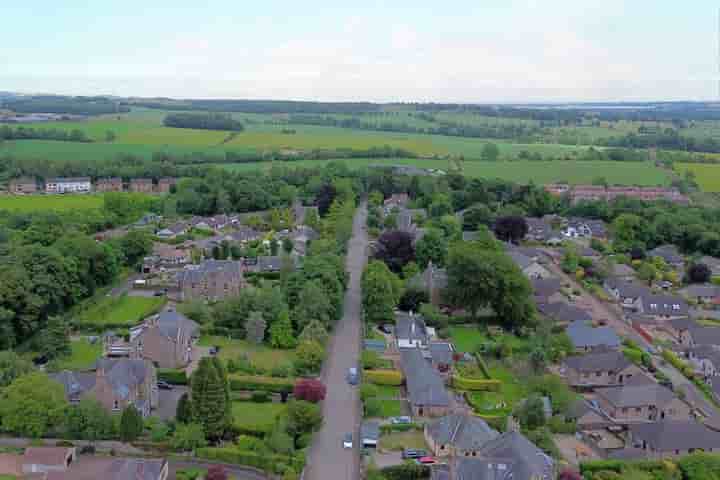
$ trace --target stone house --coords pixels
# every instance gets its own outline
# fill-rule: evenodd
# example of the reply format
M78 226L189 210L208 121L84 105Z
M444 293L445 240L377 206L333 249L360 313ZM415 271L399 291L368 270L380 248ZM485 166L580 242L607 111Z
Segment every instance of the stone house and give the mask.
M530 279L550 278L552 276L548 270L537 262L523 253L514 249L510 249L507 253L513 261L520 269L524 275Z
M566 328L566 332L576 351L579 352L586 352L598 350L618 350L622 342L612 327L594 327L585 321L575 321Z
M110 177L108 178L101 178L97 180L95 187L97 192L122 192L124 189L123 181L121 177Z
M544 316L560 325L571 325L579 322L582 323L588 323L592 321L592 317L587 311L561 300L556 302L548 303L537 303L538 311Z
M420 349L416 348L400 350L402 370L405 376L409 403L414 417L434 417L447 415L451 407L451 398L439 373L433 368Z
M199 335L199 326L193 321L173 310L165 310L145 323L141 331L131 339L131 348L134 353L133 357L149 360L160 368L170 368L175 369L184 367L192 361L193 348L195 341Z
M171 187L176 184L176 179L172 177L163 177L158 180L157 188L156 186L157 192L163 194L170 193Z
M242 262L229 260L205 260L200 265L187 267L177 275L180 301L199 300L209 300L216 301L227 297L236 296L245 285Z
M570 385L581 388L591 388L622 385L628 382L633 376L642 375L642 370L631 362L619 351L599 351L586 354L567 357L564 362L562 369L563 374Z
M477 457L479 450L488 442L500 435L479 417L467 414L451 414L431 421L425 424L424 431L424 436L432 455L439 457Z
M565 416L567 420L574 421L579 431L587 431L603 429L615 423L602 411L595 405L584 399L580 399L570 405Z
M691 411L689 406L675 395L672 391L665 387L653 382L637 385L628 385L605 388L599 388L595 390L596 400L602 411L608 415L617 423L622 424L636 422L643 422L663 420L686 420L691 418Z
M153 193L153 180L150 178L131 178L129 185L129 191L133 192L144 193Z
M21 177L10 180L9 185L9 192L16 195L23 194L33 194L38 192L38 185L36 179L33 177Z
M628 432L628 442L631 447L642 450L647 458L656 459L678 457L700 451L711 453L720 450L720 432L712 430L703 424L692 420L667 420L658 422L630 424Z

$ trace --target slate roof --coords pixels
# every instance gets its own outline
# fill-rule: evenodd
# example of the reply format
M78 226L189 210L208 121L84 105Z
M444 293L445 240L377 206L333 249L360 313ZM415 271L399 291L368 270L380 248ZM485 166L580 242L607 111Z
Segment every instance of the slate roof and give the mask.
M160 478L160 474L167 461L155 459L118 459L113 461L103 478L106 480L125 480L129 479L136 480L156 480Z
M666 420L661 422L634 424L629 426L634 440L644 440L657 451L668 451L694 449L720 448L720 433L710 429L703 424L690 420Z
M157 320L157 325L160 332L165 336L173 340L178 338L181 331L185 331L189 333L189 337L195 335L199 330L199 325L182 314L174 310L169 309L159 313Z
M436 363L440 363L450 365L453 363L453 356L454 350L452 344L445 342L431 342L429 345L429 350L431 354L432 361Z
M606 285L610 288L618 291L621 298L638 298L652 293L646 286L616 278L611 277L606 280Z
M456 414L452 414L437 419L428 425L427 429L428 433L434 440L438 444L446 444L453 445L455 448L465 450L477 450L489 441L497 437L499 433L491 428L485 421L478 417L472 415Z
M619 371L631 365L631 362L621 353L617 351L607 351L605 352L596 352L567 357L564 362L566 366L575 370L585 372L591 372L600 370L607 371Z
M424 406L450 406L450 398L444 384L443 380L438 373L424 358L420 349L403 349L400 351L402 368L405 374L408 394L410 401L413 405Z
M579 256L584 257L598 257L602 255L597 251L589 247L580 247L577 252Z
M547 298L551 296L560 291L562 284L560 278L555 277L546 278L532 279L531 282L534 294L537 297Z
M521 270L524 270L528 267L533 264L533 260L531 258L515 249L510 249L507 253L510 257L516 264Z
M666 263L671 264L676 264L681 263L684 261L678 250L676 246L672 245L663 245L657 247L653 249L648 252L648 256L653 257L660 257L664 259Z
M486 463L491 464L496 467L504 461L512 473L508 476L493 478L521 479L542 478L552 479L554 470L554 461L519 432L513 431L503 434L485 444L478 453L482 457L486 459ZM463 477L457 477L464 480Z
M281 270L282 264L282 256L259 256L257 259L258 270L262 272L276 272Z
M228 283L239 282L242 277L242 267L240 262L229 260L205 260L199 266L192 268L188 268L178 273L178 279L181 283L184 282L198 283L204 280L207 275L212 274L218 274L227 277Z
M79 372L66 370L49 376L54 380L57 381L63 385L65 393L68 398L78 397L91 389L95 386L96 376L94 372Z
M32 464L50 466L64 466L67 457L69 453L70 448L66 447L27 447L22 457L22 464L27 465Z
M702 326L698 326L695 328L690 328L689 332L693 342L696 345L720 345L720 327Z
M263 235L255 229L245 226L241 226L241 227L225 236L224 238L228 239L232 241L241 242L246 242L259 239Z
M406 339L412 341L420 341L426 344L429 340L427 329L423 316L419 314L411 314L407 312L402 312L400 311L395 314L396 319L395 334L397 339Z
M551 303L538 303L538 310L544 315L552 318L560 322L566 322L570 323L579 322L588 322L592 320L591 314L584 310L564 302L555 302Z
M693 284L684 288L681 292L685 295L691 297L715 297L720 295L720 287L715 285L709 284Z
M595 393L599 396L603 397L616 407L625 408L637 407L649 405L662 406L677 398L673 392L664 386L654 383L649 384L611 387L596 389Z
M709 344L701 344L695 347L693 347L688 351L697 358L709 360L712 364L718 368L720 368L720 345L716 344Z
M150 373L149 367L147 362L143 360L129 359L124 358L114 359L102 358L97 361L96 365L96 369L104 369L107 378L115 393L121 398L126 399L130 392L130 387L142 384Z
M649 314L656 314L677 316L680 315L688 315L688 305L682 298L673 295L655 294L649 294L642 297L644 313Z
M366 439L378 441L379 440L380 434L380 429L379 422L375 421L363 421L360 428L361 441Z
M635 275L635 270L631 267L623 263L617 263L613 265L611 275L615 277L629 277Z
M618 347L622 343L612 327L593 327L582 321L577 321L572 323L567 327L566 332L571 341L576 348L581 348L588 347L593 348L601 346L606 346L614 348Z

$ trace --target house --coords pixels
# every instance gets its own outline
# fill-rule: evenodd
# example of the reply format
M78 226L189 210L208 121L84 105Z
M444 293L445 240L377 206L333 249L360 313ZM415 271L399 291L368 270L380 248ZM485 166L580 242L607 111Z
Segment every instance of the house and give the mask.
M702 328L695 321L689 318L681 318L675 319L663 323L664 330L674 337L676 341L683 345L690 346L691 342L690 331L697 328Z
M640 299L637 310L644 315L656 321L662 321L686 317L688 316L689 312L687 303L680 297L672 295L658 294L645 294Z
M142 330L131 338L131 347L134 352L133 357L146 359L151 361L160 368L170 368L175 369L184 367L192 361L193 348L195 341L199 335L199 325L175 310L168 309L153 317L144 324Z
M577 249L577 254L582 258L589 259L595 261L602 259L602 254L592 248L588 247L581 247Z
M413 415L419 417L433 417L445 415L449 412L451 405L451 398L446 389L443 379L424 357L419 348L408 348L400 351L402 369L405 375L408 398Z
M406 206L409 202L409 197L407 193L400 193L398 194L393 194L388 198L384 200L383 205L385 213L387 214L394 209L399 209Z
M97 180L95 187L97 192L122 192L124 189L123 181L121 177L110 177L108 178L101 178Z
M623 385L635 375L641 375L642 371L630 361L619 351L613 350L609 351L598 351L585 354L566 357L561 371L571 386L582 387L597 387Z
M560 279L556 277L551 277L547 278L539 278L531 279L531 284L533 291L533 296L537 304L543 303L548 304L562 301L564 297L561 292L561 288L562 284Z
M720 345L716 344L705 344L692 347L686 353L688 359L698 373L706 379L712 377L720 375Z
M311 227L301 225L297 227L291 232L289 237L293 244L293 251L301 256L305 255L312 241L316 240L320 237L319 233Z
M528 229L525 238L525 240L541 242L545 242L552 235L553 231L552 226L542 218L526 217L525 219Z
M124 459L114 459L102 477L105 480L167 480L169 468L167 460L163 459L151 459L128 458Z
M360 430L360 440L361 448L376 448L378 444L380 436L380 427L379 422L366 420L362 422Z
M594 220L579 218L569 218L567 224L562 231L563 236L567 238L607 238L607 229L605 223L600 220Z
M453 344L448 342L430 342L428 347L430 354L430 359L433 366L441 372L450 370L448 368L454 364L454 356L455 350Z
M587 321L577 321L572 323L567 327L566 332L576 351L581 352L586 352L599 349L617 349L621 346L621 341L612 327L592 327Z
M152 409L158 406L157 374L156 369L150 361L138 359L119 358L120 359L103 358L98 360L94 368L94 372L84 372L62 371L51 377L63 385L69 403L77 403L83 398L92 398L96 400L112 413L119 413L129 405L133 405L145 417L149 416Z
M635 270L631 267L625 264L621 263L617 263L612 265L610 272L610 277L614 278L616 281L631 282L635 277Z
M412 278L411 283L426 291L428 294L431 304L437 307L441 306L443 302L443 293L447 286L448 279L446 269L437 267L431 262L429 262L428 267L421 273Z
M61 447L28 447L20 458L21 470L22 474L28 474L58 472L63 472L67 471L76 459L76 451L74 447Z
M65 178L51 178L46 180L45 187L46 193L53 194L76 193L88 193L92 191L92 185L90 177L67 177Z
M396 320L395 335L398 348L402 349L413 348L426 348L430 342L430 337L422 315L398 311L395 315Z
M709 256L704 256L699 259L699 263L705 264L710 268L712 277L716 278L720 277L720 258L713 257Z
M669 389L654 382L638 385L627 385L595 389L596 401L601 410L616 422L620 424L665 420L686 420L691 418L691 408Z
M706 326L698 326L694 327L690 327L681 337L681 344L683 345L692 347L706 345L720 345L720 327Z
M152 193L154 188L153 184L153 180L150 178L131 178L129 185L129 191L133 192L144 193Z
M557 474L554 460L543 452L520 433L516 431L509 431L487 442L478 452L477 457L454 457L447 465L439 465L431 470L430 480L553 480Z
M531 279L543 278L547 278L551 277L550 272L544 267L537 262L532 260L530 257L515 249L510 249L508 254L513 261L520 269L525 276Z
M153 248L152 257L154 257L158 266L169 268L179 267L192 262L190 250L176 248L173 246L162 243L154 243Z
M240 226L239 228L225 236L224 239L233 242L239 243L240 245L244 245L250 242L262 239L262 233L250 227L244 226Z
M283 263L283 256L258 256L256 264L254 270L263 273L267 273L278 272L282 269ZM289 263L294 266L293 262Z
M424 436L432 455L439 457L457 456L462 457L476 457L480 449L491 440L495 439L500 434L493 429L481 418L470 414L455 413L433 420L424 426Z
M716 303L720 298L720 286L709 284L692 284L679 291L688 300L700 304L707 304Z
M663 259L668 266L679 269L684 268L684 258L680 255L676 246L672 245L662 245L651 250L647 253L648 257L658 257Z
M32 194L37 193L38 189L37 180L33 177L21 177L10 180L9 185L9 192L16 195L23 194Z
M614 298L615 298L624 309L634 310L638 310L643 297L650 294L650 290L646 287L642 285L626 281L615 277L612 277L605 280L604 285L605 290Z
M164 239L173 239L179 236L186 235L189 229L187 224L183 222L178 222L168 227L160 230L156 234L157 237Z
M689 454L698 451L711 452L720 450L720 432L712 430L703 424L692 420L666 420L649 423L639 423L630 425L628 432L628 442L632 448L638 448L643 450L648 458L656 459L676 457Z
M178 272L177 279L180 293L179 298L184 301L203 299L208 300L215 300L238 295L245 284L242 262L227 260L205 260L199 265L186 266L185 270Z
M158 181L156 192L163 194L170 193L172 186L176 185L176 179L171 177L161 177Z
M538 303L537 306L539 312L546 317L553 320L560 325L567 325L577 323L586 323L592 321L592 317L587 311L569 304L563 301L548 303Z
M579 431L587 431L603 429L614 424L612 420L594 404L583 398L576 401L568 407L568 410L565 416L567 420L574 421Z

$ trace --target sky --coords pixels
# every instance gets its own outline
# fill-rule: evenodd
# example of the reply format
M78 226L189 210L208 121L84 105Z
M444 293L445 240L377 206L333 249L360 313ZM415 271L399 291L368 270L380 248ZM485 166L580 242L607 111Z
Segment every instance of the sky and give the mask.
M31 2L4 2L0 12L0 90L34 93L190 98L227 98L399 102L536 102L682 100L718 100L718 2L661 0L366 0L353 2L321 0L290 1L196 0L35 0Z

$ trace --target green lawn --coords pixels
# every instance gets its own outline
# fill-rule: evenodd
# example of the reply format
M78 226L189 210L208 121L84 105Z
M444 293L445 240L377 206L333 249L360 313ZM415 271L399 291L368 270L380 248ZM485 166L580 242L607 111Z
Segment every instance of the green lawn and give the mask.
M199 346L220 346L219 357L224 360L237 359L245 354L252 363L266 370L271 370L274 366L289 364L294 360L295 356L294 350L288 350L274 349L265 345L259 345L253 344L244 340L234 339L228 339L227 337L213 336L202 336L199 342Z
M401 400L379 400L381 408L381 412L380 416L384 418L394 417L402 415L401 404Z
M378 391L378 395L377 398L384 399L394 399L400 397L400 387L396 386L382 385L375 385Z
M465 327L455 326L450 328L450 339L458 351L473 353L477 350L478 346L484 343L494 341L508 341L514 353L526 353L529 348L529 340L509 334L503 334L502 336L490 337L482 330L475 327Z
M54 210L59 211L94 209L103 207L103 195L39 195L17 196L6 195L0 197L0 210L6 210L20 212L29 212L41 210Z
M87 305L85 309L77 313L75 321L80 328L90 328L95 330L107 328L116 328L129 327L139 323L148 316L160 310L165 302L165 298L155 297L133 297L125 295L119 297L105 297L93 304Z
M701 189L706 192L720 192L720 164L681 163L675 163L674 167L681 175L688 171L694 172L696 180Z
M388 450L397 451L407 449L427 449L427 445L422 431L410 431L406 432L398 432L382 435L379 442L379 447L384 450Z
M72 350L70 355L62 358L53 363L53 368L58 371L63 370L82 370L92 366L95 362L102 354L102 344L99 340L93 345L84 338L83 339L71 342L71 348Z
M277 403L233 402L232 407L232 412L235 425L255 430L260 430L269 431L274 424L276 419L287 410L287 404Z
M475 406L476 413L483 415L506 415L512 412L517 403L527 396L527 385L520 381L509 369L498 362L487 362L489 371L491 378L501 380L502 384L500 392L471 392L472 402Z

